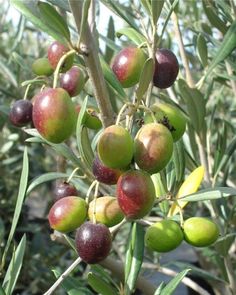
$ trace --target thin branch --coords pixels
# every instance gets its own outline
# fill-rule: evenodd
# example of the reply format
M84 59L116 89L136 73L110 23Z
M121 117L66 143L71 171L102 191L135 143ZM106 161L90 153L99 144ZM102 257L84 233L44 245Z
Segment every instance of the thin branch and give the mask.
M57 280L46 293L42 294L45 295L49 295L53 293L56 289L62 282L74 269L78 264L82 261L80 257L78 257L62 275L61 273L61 275Z
M98 50L96 42L91 32L88 22L86 22L84 31L83 36L80 36L80 39L86 52L84 55L84 59L89 77L94 88L95 97L99 108L101 113L101 119L104 127L108 126L114 123L114 115L108 92L99 59ZM79 1L69 0L70 7L76 23L77 31L80 32L82 15L83 5L83 1ZM94 26L94 23L91 24ZM77 49L80 50L80 48Z
M174 12L172 13L172 17L174 24L175 36L177 40L180 52L181 57L186 73L186 77L187 83L190 87L194 88L195 86L195 84L190 70L188 61L184 46L181 32L179 26L177 14Z

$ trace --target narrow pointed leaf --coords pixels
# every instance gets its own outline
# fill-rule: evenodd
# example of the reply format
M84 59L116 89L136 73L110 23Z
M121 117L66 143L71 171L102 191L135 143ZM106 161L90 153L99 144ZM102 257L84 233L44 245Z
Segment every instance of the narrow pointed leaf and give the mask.
M46 182L54 180L61 178L67 178L68 176L68 174L64 173L54 172L50 172L39 176L32 180L27 189L26 194L28 194L39 185Z
M7 63L5 63L0 60L0 75L1 75L7 80L15 87L17 87L17 83L16 78L14 74L15 73L12 73L11 69L5 64Z
M156 24L158 20L160 15L165 1L163 0L151 0L151 6L152 20L154 24Z
M117 1L114 2L113 0L101 0L102 3L109 9L119 16L123 20L128 23L131 27L138 31L139 30L138 27L135 22L133 17L130 13L128 9L128 8L123 5L122 5Z
M179 78L178 83L180 93L185 102L186 103L189 116L194 128L198 133L203 129L204 125L204 119L206 111L206 107L205 105L206 103L202 94L198 89L194 88L190 88L184 80L180 79Z
M220 62L225 60L231 53L236 47L236 37L235 39L236 31L236 21L234 21L229 28L226 33L218 50L217 51L215 56L210 64L206 74L205 77L206 78Z
M126 257L125 274L125 288L127 295L132 293L134 289L142 264L144 252L144 230L142 226L141 225L137 223L133 223L131 235L131 239Z
M84 118L86 110L88 98L88 96L87 96L84 101L81 107L78 118L76 130L77 145L80 153L81 159L88 169L91 169L92 162L94 157L93 154L93 152L91 148L90 141L88 135L87 128L83 126Z
M130 27L124 27L126 28L119 29L116 33L117 37L119 38L123 35L125 36L132 41L137 45L139 46L141 44L147 41L145 37L134 29Z
M13 293L17 280L19 276L23 261L26 245L26 238L25 234L24 234L15 252L13 253L12 258L9 265L3 282L3 286L5 290L6 295L9 295Z
M177 275L167 284L163 290L162 289L161 295L169 295L173 294L173 293L177 287L181 282L182 280L191 269L188 269L184 270Z
M159 43L162 39L163 35L166 30L166 27L168 23L171 16L171 15L177 6L179 2L179 0L175 0L172 4L168 11L168 13L165 19L164 25L163 25L161 33L159 39Z
M208 271L204 270L201 268L194 266L193 264L176 261L171 261L171 262L166 264L166 266L179 267L177 268L183 269L190 268L191 270L191 274L194 275L204 278L204 279L217 281L223 283L225 283L226 282L222 279L216 276Z
M88 283L93 290L102 295L118 295L118 292L109 284L105 281L99 276L94 273L90 272L88 275Z
M226 25L225 24L218 15L213 7L213 2L208 0L202 0L203 4L203 7L207 17L212 26L218 29L219 30L224 34L226 33L227 29Z
M230 248L234 242L236 237L236 233L231 233L224 236L217 240L215 244L214 245L220 255L224 256L225 258L228 255Z
M191 202L200 201L213 200L223 198L231 197L231 196L235 197L236 195L236 190L235 188L223 187L217 187L219 188L209 189L205 189L193 194L186 196L180 198L181 202L184 201Z
M205 38L204 37L200 32L197 38L197 50L198 56L204 68L205 67L206 67L208 63L208 52Z
M80 38L83 38L83 35L85 31L86 27L88 23L87 21L88 19L88 13L91 1L92 0L84 0L83 3L82 11L82 15L80 31Z
M115 37L115 32L114 21L112 16L110 16L108 24L107 40L108 39L114 41ZM110 63L111 60L113 55L114 51L111 47L106 44L105 55L105 57L104 58L107 63Z
M65 37L61 34L54 28L48 26L40 17L39 8L38 10L37 2L35 1L21 0L11 0L11 4L21 13L31 22L35 25L35 27L50 35L51 36L62 43L67 44L67 41Z
M149 85L153 78L154 68L154 62L152 58L148 58L145 63L142 71L140 76L139 83L136 93L137 101L140 102L147 90L149 86Z
M151 11L152 9L151 4L149 0L142 0L140 1L142 5L146 11L149 16L151 16Z
M14 214L12 221L11 227L6 246L5 247L2 259L2 265L4 265L7 253L12 240L15 232L16 228L21 212L22 207L24 200L25 195L27 186L29 169L29 164L27 151L27 147L26 146L24 150L22 170L20 181L19 189L15 207Z
M54 30L56 30L58 33L59 34L63 35L69 42L70 40L70 32L66 22L63 17L59 14L53 6L45 2L41 2L41 0L38 4L40 15L41 20L51 28Z
M156 290L154 294L155 295L161 295L162 290L163 290L166 285L166 283L165 282L161 282L157 289Z

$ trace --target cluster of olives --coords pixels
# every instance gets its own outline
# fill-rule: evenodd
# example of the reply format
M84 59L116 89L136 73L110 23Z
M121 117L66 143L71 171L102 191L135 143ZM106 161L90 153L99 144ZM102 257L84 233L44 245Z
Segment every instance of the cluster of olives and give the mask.
M119 224L125 217L126 221L141 219L150 213L156 200L156 194L151 175L159 172L166 167L172 156L174 143L182 137L186 128L186 118L178 108L166 103L154 103L143 118L143 124L133 138L128 130L119 124L109 126L102 131L97 144L97 151L91 169L96 180L107 185L116 185L116 196L105 196L99 197L88 203L85 199L80 197L75 187L67 182L62 183L56 187L55 196L56 200L49 212L48 218L51 228L63 233L67 233L76 230L75 240L77 249L80 256L86 263L96 263L104 259L110 252L112 241L112 236L109 228ZM31 102L27 100L20 100L15 102L10 111L10 121L17 126L23 126L32 121L35 127L43 138L53 143L59 143L65 140L74 132L80 107L73 104L71 97L79 94L84 87L85 79L83 71L77 66L73 66L74 56L73 52L65 58L61 66L60 88L45 88L34 96ZM184 222L183 228L175 221L168 219L156 223L148 227L145 236L145 242L147 247L154 251L161 252L170 251L179 246L184 238L187 242L196 247L208 246L216 240L219 234L218 226L207 218L193 217ZM141 48L128 47L119 52L113 61L112 70L124 88L133 86L139 82L141 72L147 57ZM179 68L177 58L169 49L158 49L156 53L155 68L153 76L153 85L162 89L172 86L178 74ZM50 76L58 66L61 59L70 49L56 41L52 43L48 50L48 57L36 60L31 68L37 76ZM102 127L101 122L92 109L88 109L83 121L88 128L98 129Z
M33 123L34 126L43 138L53 143L60 143L69 138L75 129L80 106L75 106L71 98L78 95L84 87L85 81L85 77L83 72L77 65L73 66L74 54L70 54L65 60L60 67L61 76L60 77L60 87L58 88L47 87L45 88L34 96L31 101L24 99L18 100L12 105L9 116L11 123L19 128L29 123ZM49 45L47 58L38 58L32 65L32 71L38 76L50 76L55 70L60 60L69 50L69 48L55 40L50 46ZM84 119L84 123L88 128L97 129L101 128L103 126L94 109L89 108L86 113Z

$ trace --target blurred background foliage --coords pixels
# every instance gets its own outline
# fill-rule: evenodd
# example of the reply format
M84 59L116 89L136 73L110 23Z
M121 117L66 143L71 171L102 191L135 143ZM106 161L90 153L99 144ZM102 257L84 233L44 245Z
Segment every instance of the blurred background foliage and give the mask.
M35 59L46 55L48 45L52 40L15 11L8 1L0 0L0 164L0 254L3 252L11 225L19 186L25 140L28 136L23 130L12 126L7 118L10 106L15 100L23 98L25 89L21 83L34 77L31 70L31 64ZM235 151L236 143L236 54L235 50L217 65L202 85L201 94L206 105L206 113L202 115L206 138L205 146L212 185L236 187ZM47 290L55 280L55 276L50 270L56 268L59 274L76 258L74 252L65 245L52 241L50 237L51 232L47 219L48 208L53 202L53 182L46 182L32 191L25 201L11 248L9 253L13 251L13 247L18 244L23 234L27 233L27 243L23 266L14 294L42 294L42 290ZM235 2L218 0L212 1L188 1L180 0L175 8L192 76L195 82L200 81L210 64L214 60L228 27L232 24L236 17ZM186 169L185 176L201 163L199 145L194 135L194 123L185 100L180 83L176 82L169 90L153 90L153 103L157 96L168 102L176 103L189 115L188 130L184 137ZM52 150L36 143L27 143L29 155L29 180L48 172L54 172L63 167L62 172L69 173L75 167L70 163L57 163L58 158ZM116 30L128 25L122 19L110 12L110 18L106 17L107 21L104 31L99 30L100 50L108 64L122 46L133 43L125 37L118 39L115 35ZM222 199L215 202L217 209L217 217L222 221L224 232L229 235L227 242L230 258L235 270L235 248L232 249L236 219L234 199ZM227 282L226 270L223 265L224 255L219 256L220 243L217 247L211 247L197 253L201 266ZM147 17L141 1L117 1L117 6L141 28L145 28L149 33L150 21ZM185 67L180 55L173 19L169 18L160 46L172 49L177 56L180 64L179 78L185 80ZM125 227L115 241L114 245L113 256L123 258L125 252L124 241L130 230ZM209 205L205 203L190 203L185 212L185 216L208 215ZM93 294L83 279L85 266L81 264L77 272L73 272L73 277L79 279L82 294ZM60 1L48 1L58 5L61 13L66 16L73 36L76 36L72 16L63 9L66 2ZM158 33L161 33L169 13L172 1L166 1L159 20ZM110 5L108 0L97 1L100 6L96 13L96 19L101 22ZM118 93L108 84L113 106L116 111L122 106L122 99L116 99ZM92 88L88 81L85 90L78 99L80 103L87 93L92 93ZM146 252L148 261L158 263L159 259L158 255ZM28 97L32 97L41 85L37 85L29 90ZM78 187L83 193L87 187L81 187L79 182ZM65 294L62 288L55 294ZM217 285L214 280L210 282L213 288ZM152 216L162 214L159 209ZM8 255L6 266L12 257ZM179 263L179 270L185 269ZM128 96L133 91L127 90Z

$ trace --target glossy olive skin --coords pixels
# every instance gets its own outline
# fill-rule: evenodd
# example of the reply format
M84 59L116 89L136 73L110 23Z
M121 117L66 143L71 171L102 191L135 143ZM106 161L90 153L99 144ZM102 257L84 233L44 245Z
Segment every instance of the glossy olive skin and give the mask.
M109 229L105 225L101 224L95 224L91 222L84 222L79 228L76 233L75 242L78 253L82 260L89 264L94 264L99 262L105 259L109 254L112 244L112 238Z
M179 246L183 240L183 233L180 226L175 222L171 220L163 220L161 221L156 223L148 227L146 232L145 235L145 244L150 250L162 253L164 252L168 252L173 250Z
M92 169L94 175L96 179L100 182L110 185L116 184L120 176L124 171L120 169L116 169L107 167L102 163L97 155L96 155L93 162Z
M171 50L165 49L158 49L156 52L155 70L154 71L153 82L154 86L155 86L161 89L164 89L169 87L172 86L176 79L179 71L179 66L178 61L175 55Z
M71 97L76 96L80 93L84 86L85 82L84 76L82 70L77 66L73 66L73 67L66 72L66 73L61 75L60 82L60 86L68 92Z
M69 51L69 48L57 41L55 41L49 46L48 51L48 60L50 64L53 69L56 69L58 63L63 55ZM60 69L61 72L65 72L69 70L72 67L74 59L74 55L73 54L69 56L68 56L65 61L62 65Z
M93 221L94 217L94 211L95 209L96 222L101 223L107 226L107 227L111 227L116 225L121 222L124 217L124 215L120 208L116 197L110 196L104 196L99 198L98 198L89 203L88 216L91 221ZM95 203L95 208L94 206Z
M87 212L88 206L84 199L81 198L76 196L69 196L60 199L56 202L54 204L51 208L49 212L48 218L51 228L64 233L72 231L79 227L85 220L87 216Z
M133 139L129 133L124 127L116 125L111 125L104 130L99 139L97 147L99 157L102 163L106 166L112 168L123 168L127 167L130 163L133 157Z
M135 138L134 143L134 158L136 162L140 169L144 170L152 174L160 171L167 165L171 158L173 151L173 141L172 136L168 128L161 124L157 123L150 123L143 126L138 132Z
M162 123L167 118L171 128L171 132L174 142L178 141L183 135L186 129L186 119L182 112L176 107L172 105L165 103L157 103L153 105L150 108L154 114L157 121L157 122ZM153 122L153 118L150 114L146 114L144 119L145 123L149 123Z
M60 88L48 88L35 96L34 102L33 113L33 118L34 126L43 137L47 140L53 143L58 143L62 142L70 137L70 135L74 132L76 124L77 116L74 104L68 94L64 89Z
M31 102L27 100L22 100L17 100L12 106L9 113L9 118L12 124L16 126L17 127L21 127L26 125L32 121L32 116L33 106Z
M112 66L112 69L117 78L121 84L124 88L128 88L133 86L139 82L140 75L142 71L145 62L147 58L145 54L142 49L134 47L128 47L123 49L118 53L114 59Z
M32 65L32 69L35 74L39 76L50 76L54 71L52 67L47 58L40 58L36 60L35 60L33 64Z
M76 188L71 184L67 183L69 182L64 181L56 185L54 189L53 193L55 200L58 200L65 197L70 196L78 196L78 192Z
M215 242L219 236L219 229L216 223L215 223L211 220L207 218L199 217L194 217L187 219L184 223L184 228L183 226L184 233L184 237L187 243L188 243L196 247L204 247L209 246Z
M129 170L120 176L117 185L117 197L119 205L125 216L129 219L138 219L143 217L148 214L151 210L153 206L155 199L155 190L154 185L150 176L147 172L139 170Z

